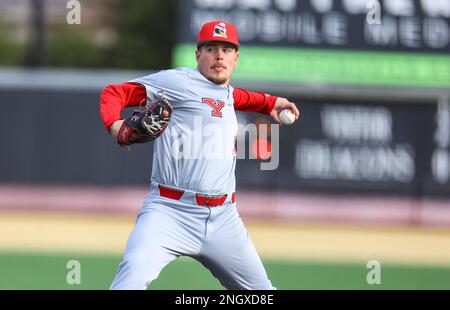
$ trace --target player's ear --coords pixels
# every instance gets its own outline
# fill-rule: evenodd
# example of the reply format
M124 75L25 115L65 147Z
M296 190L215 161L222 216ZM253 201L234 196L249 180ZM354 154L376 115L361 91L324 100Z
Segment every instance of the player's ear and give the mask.
M235 60L236 64L238 63L239 55L239 50L236 50L235 56Z
M200 57L201 49L203 47L199 47L198 49L197 47L195 54L196 52L196 58L198 64L198 62Z

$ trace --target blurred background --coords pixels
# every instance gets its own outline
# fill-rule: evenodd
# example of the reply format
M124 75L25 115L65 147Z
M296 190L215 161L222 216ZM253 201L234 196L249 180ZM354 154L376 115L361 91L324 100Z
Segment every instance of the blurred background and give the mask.
M240 159L237 164L238 207L274 285L281 289L450 289L450 1L404 0L377 1L359 0L245 0L236 1L182 0L79 0L0 0L0 256L0 289L107 289L112 281L149 183L151 172L152 144L139 145L128 151L117 146L106 132L99 115L100 91L109 84L120 83L164 69L181 66L196 67L194 55L196 36L202 24L208 20L223 19L238 25L241 45L239 64L231 82L235 86L285 97L297 103L302 115L292 126L281 126L279 133L279 167L274 170L260 170L261 162L270 162L274 137L252 139L241 134L258 160ZM169 265L149 288L162 289L220 289L221 285L201 265L189 258L182 258ZM271 122L266 116L238 112L238 121L243 125ZM71 281L74 259L81 268L79 281Z

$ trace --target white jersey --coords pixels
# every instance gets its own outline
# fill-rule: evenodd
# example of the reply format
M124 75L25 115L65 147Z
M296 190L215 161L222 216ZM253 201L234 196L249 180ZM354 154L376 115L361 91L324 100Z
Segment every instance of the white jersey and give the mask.
M173 187L209 194L221 194L233 192L235 188L236 140L238 127L234 107L233 90L231 86L218 85L208 80L197 69L183 68L166 70L130 81L142 84L146 88L148 100L152 101L163 92L173 106L172 118L164 133L154 142L153 165L151 181Z

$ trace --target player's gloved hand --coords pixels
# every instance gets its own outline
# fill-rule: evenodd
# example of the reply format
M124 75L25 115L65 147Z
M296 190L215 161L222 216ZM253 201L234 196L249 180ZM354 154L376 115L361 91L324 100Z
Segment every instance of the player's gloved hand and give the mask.
M163 97L157 101L150 104L145 110L141 111L137 110L133 112L133 114L124 120L118 132L117 139L119 145L124 146L139 143L144 143L152 141L161 135L166 128L170 120L173 108L169 101Z

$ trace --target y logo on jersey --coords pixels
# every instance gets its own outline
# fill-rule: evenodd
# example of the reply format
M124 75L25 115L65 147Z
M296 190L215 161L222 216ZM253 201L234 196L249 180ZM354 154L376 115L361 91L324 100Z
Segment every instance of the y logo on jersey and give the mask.
M217 101L211 98L202 98L202 102L207 104L213 109L212 114L212 116L218 117L222 118L222 114L221 109L224 107L225 103L224 101L218 100Z

